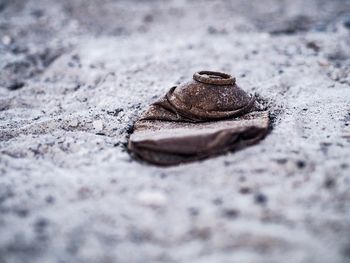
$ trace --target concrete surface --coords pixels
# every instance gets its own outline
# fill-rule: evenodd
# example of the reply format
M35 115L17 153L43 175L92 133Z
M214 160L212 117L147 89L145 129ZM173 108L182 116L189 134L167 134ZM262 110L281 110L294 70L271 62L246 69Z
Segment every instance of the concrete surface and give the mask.
M350 1L342 0L279 1L275 0L232 1L158 0L141 1L33 0L0 0L0 263L35 262L171 262L346 263L350 261ZM225 71L235 75L240 85L247 91L257 93L270 111L273 124L270 134L259 144L241 151L201 162L169 168L161 168L134 161L124 148L134 122L147 106L175 84L190 78L194 71L203 69Z

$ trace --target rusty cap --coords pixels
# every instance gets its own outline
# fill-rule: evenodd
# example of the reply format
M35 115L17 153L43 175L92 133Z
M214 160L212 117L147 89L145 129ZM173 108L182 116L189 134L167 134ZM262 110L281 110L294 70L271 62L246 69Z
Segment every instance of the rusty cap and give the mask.
M197 121L200 120L208 120L219 119L243 115L245 113L252 109L254 104L255 98L254 96L249 96L246 92L236 85L234 77L226 73L211 71L201 71L194 73L193 80L175 87L168 92L167 99L171 105L180 115Z

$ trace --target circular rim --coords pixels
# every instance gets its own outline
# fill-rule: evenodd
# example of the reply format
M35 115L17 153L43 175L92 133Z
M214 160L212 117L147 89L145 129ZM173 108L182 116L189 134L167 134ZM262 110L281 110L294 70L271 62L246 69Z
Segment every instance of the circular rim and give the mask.
M194 72L193 79L199 82L207 84L220 85L233 85L235 82L235 78L233 77L229 74L220 72L210 71L200 71L195 73Z

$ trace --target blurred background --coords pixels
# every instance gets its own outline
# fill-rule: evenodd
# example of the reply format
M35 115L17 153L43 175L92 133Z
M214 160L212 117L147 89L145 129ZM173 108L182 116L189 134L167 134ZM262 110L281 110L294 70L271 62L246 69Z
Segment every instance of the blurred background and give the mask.
M346 263L350 261L350 156L350 91L350 0L344 0L139 0L119 1L105 0L0 0L0 263L36 262L177 262ZM171 87L187 80L198 70L219 70L235 75L239 85L249 93L256 93L270 113L272 125L269 135L258 144L241 151L194 163L170 168L160 168L132 160L125 147L134 123L145 109Z

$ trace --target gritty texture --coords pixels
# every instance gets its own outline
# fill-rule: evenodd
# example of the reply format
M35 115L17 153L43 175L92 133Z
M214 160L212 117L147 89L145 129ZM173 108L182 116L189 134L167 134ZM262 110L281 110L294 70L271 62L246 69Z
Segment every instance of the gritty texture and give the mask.
M240 1L150 0L146 1L76 0L0 0L0 263L127 262L177 262L350 263L350 1L344 0L263 0ZM250 93L256 92L271 113L273 124L267 137L255 146L209 160L170 168L159 168L133 160L126 150L125 144L135 121L145 109L171 87L190 78L197 70L212 70L232 73L240 86Z

